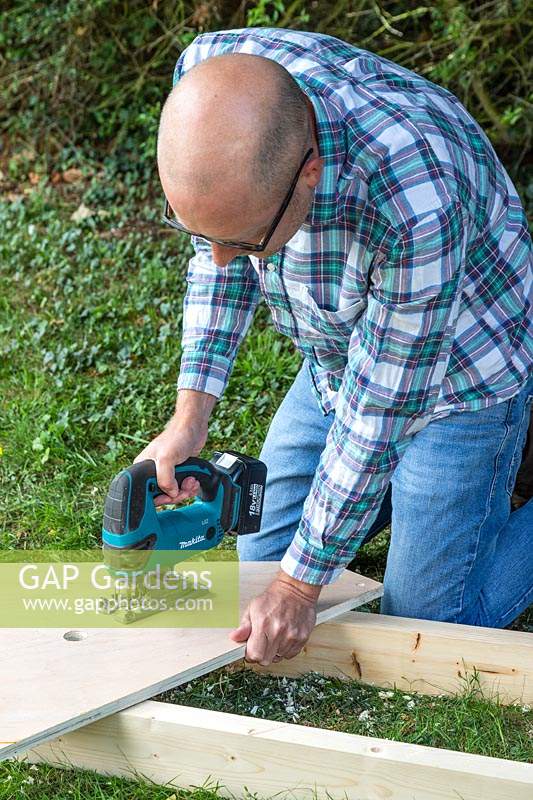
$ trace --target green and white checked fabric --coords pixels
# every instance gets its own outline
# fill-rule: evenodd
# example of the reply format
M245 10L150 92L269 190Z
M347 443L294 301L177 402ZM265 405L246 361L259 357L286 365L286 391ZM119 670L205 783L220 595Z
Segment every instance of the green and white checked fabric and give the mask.
M375 518L393 472L412 436L433 419L456 411L481 409L512 397L527 378L533 360L532 283L532 248L525 217L516 191L485 134L452 93L387 60L329 36L279 29L252 28L202 34L183 52L176 66L175 82L197 62L221 53L246 52L274 59L287 68L313 103L324 170L306 221L292 239L269 260L239 255L224 270L214 266L207 241L192 237L196 255L190 260L184 305L183 354L177 388L190 388L220 396L227 382L234 359L261 296L267 301L276 329L289 336L310 364L317 398L325 413L335 409L335 418L304 509L299 529L281 564L286 572L308 583L329 583L350 561Z

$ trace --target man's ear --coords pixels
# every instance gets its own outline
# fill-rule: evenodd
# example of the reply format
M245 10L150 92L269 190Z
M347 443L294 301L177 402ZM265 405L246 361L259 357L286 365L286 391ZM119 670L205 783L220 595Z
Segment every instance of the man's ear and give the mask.
M323 171L323 164L321 156L316 156L309 161L305 166L303 174L304 179L308 188L313 189L318 185Z

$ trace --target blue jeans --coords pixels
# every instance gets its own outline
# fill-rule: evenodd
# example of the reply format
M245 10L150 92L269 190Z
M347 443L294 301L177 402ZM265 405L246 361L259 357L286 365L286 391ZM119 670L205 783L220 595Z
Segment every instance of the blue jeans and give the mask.
M533 376L516 396L482 411L456 413L432 422L413 437L395 471L370 536L391 522L391 538L388 554L381 611L388 614L493 627L507 627L533 600L533 499L511 514L510 500L526 436L533 395ZM324 417L311 391L309 370L305 363L272 420L260 457L269 467L261 532L237 538L240 560L280 560L295 533L334 413Z

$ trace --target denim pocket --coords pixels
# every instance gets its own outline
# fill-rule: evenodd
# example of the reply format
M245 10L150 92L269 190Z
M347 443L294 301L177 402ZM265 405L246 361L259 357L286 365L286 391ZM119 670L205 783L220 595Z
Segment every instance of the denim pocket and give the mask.
M511 497L513 492L516 480L517 474L521 464L523 449L525 445L527 433L530 422L533 403L533 393L526 397L523 407L521 411L519 424L517 430L516 442L514 452L510 462L509 471L506 487L507 494ZM520 395L517 395L516 400L519 400Z

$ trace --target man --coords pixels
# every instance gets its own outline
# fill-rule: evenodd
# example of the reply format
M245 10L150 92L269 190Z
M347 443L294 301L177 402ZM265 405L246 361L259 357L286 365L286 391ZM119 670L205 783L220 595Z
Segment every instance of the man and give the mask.
M504 627L533 601L533 500L512 513L510 500L526 435L533 392L531 241L517 193L484 133L452 94L404 68L329 36L285 30L252 28L200 35L178 59L174 88L163 109L158 140L158 165L170 224L192 234L196 253L189 266L176 412L164 431L137 457L155 459L159 484L166 492L159 502L178 502L199 489L191 478L178 490L172 468L205 446L210 412L225 388L236 352L262 294L278 330L291 337L304 357L304 365L273 420L261 456L270 469L262 531L238 540L241 560L281 560L280 576L250 605L233 639L247 642L247 659L265 664L297 654L311 633L320 586L333 581L352 560L362 541L393 519L382 606L383 613Z

